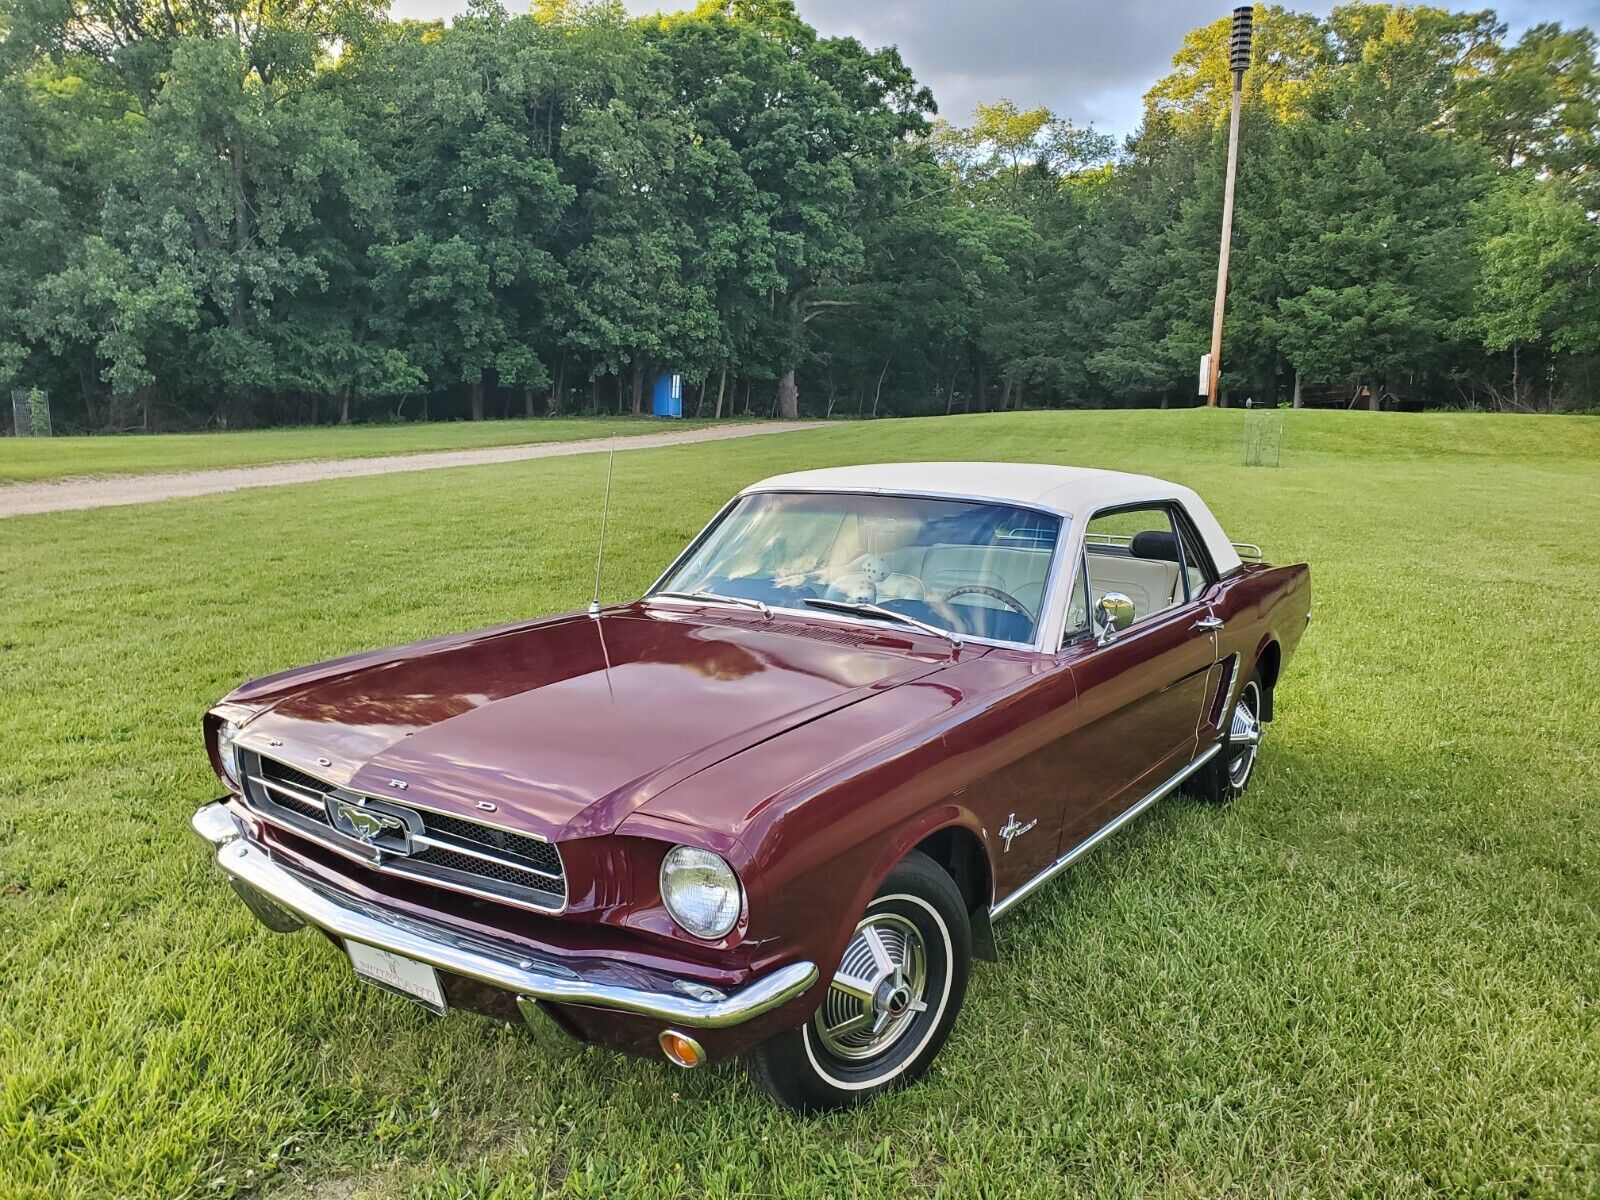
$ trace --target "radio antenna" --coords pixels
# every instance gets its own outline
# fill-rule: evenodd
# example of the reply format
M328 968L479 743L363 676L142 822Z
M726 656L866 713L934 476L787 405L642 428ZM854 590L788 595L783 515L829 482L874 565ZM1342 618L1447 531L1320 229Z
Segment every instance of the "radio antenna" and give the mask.
M593 618L601 613L600 596L601 577L609 510L609 500L611 489L615 450L615 435L613 431L610 443L598 549L592 598L588 607L588 614Z

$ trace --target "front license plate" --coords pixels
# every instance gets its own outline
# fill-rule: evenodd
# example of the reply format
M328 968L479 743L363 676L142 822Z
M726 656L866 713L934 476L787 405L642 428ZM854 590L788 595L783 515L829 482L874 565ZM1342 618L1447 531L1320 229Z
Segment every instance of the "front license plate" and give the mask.
M346 941L346 947L354 970L358 977L401 997L419 1003L439 1015L446 1011L445 997L435 969L428 965L355 941Z

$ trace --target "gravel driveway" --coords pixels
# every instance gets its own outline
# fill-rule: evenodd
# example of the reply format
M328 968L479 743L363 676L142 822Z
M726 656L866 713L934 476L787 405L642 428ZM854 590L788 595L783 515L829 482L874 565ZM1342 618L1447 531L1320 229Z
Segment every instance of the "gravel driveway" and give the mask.
M407 454L378 457L289 462L201 471L94 478L74 478L36 483L0 485L0 517L137 504L246 489L394 473L512 462L606 451L612 440L618 452L792 432L818 426L814 421L738 425L614 438Z

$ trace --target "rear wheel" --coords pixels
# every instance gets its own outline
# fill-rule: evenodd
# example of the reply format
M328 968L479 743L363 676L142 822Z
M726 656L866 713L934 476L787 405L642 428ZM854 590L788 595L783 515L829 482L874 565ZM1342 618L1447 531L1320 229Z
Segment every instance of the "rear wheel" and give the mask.
M855 1105L883 1091L911 1083L925 1072L947 1037L963 1001L970 969L970 928L961 894L947 873L925 855L915 851L894 868L858 922L830 986L815 1014L803 1027L776 1036L746 1057L746 1068L754 1081L783 1105L803 1112Z
M1265 727L1262 718L1264 694L1258 672L1252 674L1243 685L1231 711L1221 750L1194 776L1188 789L1193 796L1207 803L1228 804L1245 790L1253 773Z

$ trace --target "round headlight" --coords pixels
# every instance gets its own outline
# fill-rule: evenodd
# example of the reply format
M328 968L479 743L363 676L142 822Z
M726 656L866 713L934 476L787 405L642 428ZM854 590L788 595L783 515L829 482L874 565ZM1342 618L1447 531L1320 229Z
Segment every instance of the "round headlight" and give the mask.
M218 757L225 780L237 788L240 781L240 773L238 763L238 754L235 741L240 731L238 726L230 721L225 721L218 729Z
M730 866L719 856L707 850L680 845L667 852L660 873L661 896L668 912L685 931L704 939L717 939L726 935L738 921L741 905L741 890L739 880Z

